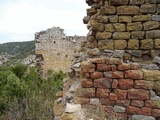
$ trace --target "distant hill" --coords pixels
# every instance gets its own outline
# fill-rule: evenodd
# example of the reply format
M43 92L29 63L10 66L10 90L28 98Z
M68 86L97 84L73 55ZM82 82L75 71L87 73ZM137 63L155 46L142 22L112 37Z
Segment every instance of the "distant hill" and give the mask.
M0 45L0 61L1 65L6 66L11 66L13 65L21 62L21 63L27 60L28 60L31 61L30 59L33 59L31 58L34 54L35 48L35 42L33 41L28 41L26 42L12 42L1 44ZM28 61L26 63L27 65ZM29 57L28 59L26 58ZM25 58L26 60L24 60Z

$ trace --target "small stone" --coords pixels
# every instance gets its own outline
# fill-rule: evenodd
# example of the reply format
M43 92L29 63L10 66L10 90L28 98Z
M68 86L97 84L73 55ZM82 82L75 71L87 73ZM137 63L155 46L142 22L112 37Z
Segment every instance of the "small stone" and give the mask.
M121 50L126 48L127 47L127 43L126 40L115 40L114 43L114 49L116 49Z
M96 95L96 97L101 98L107 98L109 93L109 89L97 88Z
M113 35L113 39L123 39L121 40L126 39L130 39L130 32L115 32Z
M95 65L91 63L84 61L82 61L81 66L82 71L85 72L94 72L95 70Z
M123 113L127 110L126 109L125 107L115 105L114 108L114 112Z
M151 116L138 115L132 115L132 120L155 120L155 118Z
M130 105L130 100L117 100L116 103L116 105L123 106L125 107Z
M118 21L118 16L116 15L113 15L109 16L109 22L113 23L117 23Z
M160 57L156 56L155 58L154 56L153 62L156 63L160 64Z
M90 104L93 105L98 105L99 103L99 99L97 98L90 98Z
M142 55L142 50L126 50L126 52L130 53L132 55L137 57L141 57Z
M155 48L158 48L159 50L160 46L160 39L155 39Z
M112 79L105 78L102 78L98 79L94 79L94 87L99 88L105 88L103 89L111 88L112 80Z
M159 67L155 64L149 64L148 67L149 70L159 70Z
M122 58L124 55L125 51L123 50L115 50L113 54L113 58L114 57Z
M88 50L87 53L88 55L92 56L96 56L100 54L100 50L97 48L93 48L95 49Z
M65 112L72 113L78 111L82 110L81 109L81 105L79 104L75 104L67 103L66 107Z
M144 3L144 0L130 0L130 4L136 5L140 5Z
M78 120L74 114L67 113L63 113L60 120Z

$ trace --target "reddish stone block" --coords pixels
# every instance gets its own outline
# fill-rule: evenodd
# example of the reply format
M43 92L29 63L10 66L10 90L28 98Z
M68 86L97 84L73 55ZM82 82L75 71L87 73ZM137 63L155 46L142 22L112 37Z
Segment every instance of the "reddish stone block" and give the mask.
M122 64L122 62L121 58L110 58L109 63L109 64L113 65L117 65Z
M108 89L106 88L111 88L112 80L113 79L105 78L98 78L100 79L95 79L94 82L94 87L103 88Z
M155 117L160 117L160 109L152 109L152 116Z
M90 101L89 98L81 98L81 104L89 104Z
M92 64L93 63L98 63L96 64L101 63L105 63L106 59L105 61L105 58L94 58L90 60Z
M118 84L120 89L129 89L133 88L133 80L129 79L120 79L119 81L118 79Z
M127 109L127 114L132 115L139 115L140 113L140 108L135 107L131 106L128 106Z
M110 93L109 98L109 100L117 101L117 95L113 93Z
M116 105L120 106L124 106L125 107L130 105L130 100L117 100L116 103Z
M132 100L131 103L132 106L139 107L143 107L144 105L144 101L140 100Z
M82 88L86 88L94 86L93 85L93 81L90 79L83 79L82 78L81 83Z
M131 70L136 70L140 69L140 65L137 63L131 63L130 66L131 66Z
M131 89L129 90L128 91L128 99L133 100L148 100L150 98L150 94L148 90L138 89Z
M112 78L116 78L119 79L124 78L124 73L120 71L116 71L112 72Z
M102 108L105 112L109 113L113 113L114 109L113 106L105 106Z
M154 85L154 81L150 81L140 80L136 80L134 86L134 88L147 89L152 89Z
M100 101L101 105L112 106L114 106L115 105L115 101L110 100L105 98L101 98Z
M130 70L131 67L130 64L122 63L124 64L118 65L118 70Z
M103 77L103 73L101 72L93 72L95 73L91 73L91 79L95 79L102 78Z
M81 88L82 97L90 98L95 97L95 88L83 88L82 90Z
M143 79L143 72L140 70L127 70L129 71L125 71L125 78L132 79Z
M125 113L114 113L114 119L123 120L129 120L127 118L127 114Z
M107 98L108 97L109 89L107 89L97 88L96 95L96 97L101 98Z
M90 74L89 73L81 72L81 78L84 79L91 77L90 76Z
M160 100L146 100L145 102L145 106L148 107L156 109L160 109Z
M116 89L115 92L115 93L117 96L118 100L125 100L127 95L127 90Z
M110 71L111 69L110 65L102 64L97 64L97 70L100 71Z
M140 107L140 113L141 115L150 116L151 114L151 108L146 107L142 107L141 109Z
M112 71L116 71L117 69L116 65L111 65L111 69Z
M112 88L117 88L118 82L116 79L113 79L112 84Z
M86 72L91 73L95 71L95 65L91 63L84 61L81 63L81 68L83 72Z

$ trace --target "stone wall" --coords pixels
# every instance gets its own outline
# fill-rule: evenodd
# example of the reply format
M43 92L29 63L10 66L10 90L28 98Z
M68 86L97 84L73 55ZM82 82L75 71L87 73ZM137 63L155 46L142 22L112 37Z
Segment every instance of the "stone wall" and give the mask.
M159 120L160 118L160 61L160 29L160 1L158 0L86 0L87 4L92 7L87 10L87 16L83 20L85 24L87 24L89 31L87 35L87 41L83 42L81 49L82 59L84 55L85 57L81 63L81 87L77 91L77 95L81 100L81 104L101 105L103 109L108 115L109 119L118 119L129 120L127 119L138 120L142 119Z
M58 27L54 27L50 29L48 29L45 31L37 32L35 35L36 47L37 65L37 66L39 73L45 76L46 75L48 70L53 70L57 72L61 70L65 72L71 71L70 70L71 62L70 62L73 57L73 54L78 52L78 50L80 47L80 42L85 40L85 37L81 36L65 36L64 32L63 32L64 30Z

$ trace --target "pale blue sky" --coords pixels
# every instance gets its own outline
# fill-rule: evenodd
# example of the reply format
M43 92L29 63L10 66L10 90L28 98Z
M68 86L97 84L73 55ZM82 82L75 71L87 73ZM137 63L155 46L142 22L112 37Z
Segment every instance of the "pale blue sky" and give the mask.
M0 43L10 42L17 41L29 41L34 39L34 33L43 30L45 30L54 26L63 28L65 31L66 35L84 35L84 37L87 33L87 29L82 20L83 18L86 14L86 10L88 7L84 0L0 0Z

